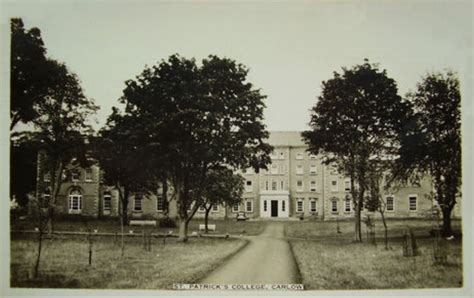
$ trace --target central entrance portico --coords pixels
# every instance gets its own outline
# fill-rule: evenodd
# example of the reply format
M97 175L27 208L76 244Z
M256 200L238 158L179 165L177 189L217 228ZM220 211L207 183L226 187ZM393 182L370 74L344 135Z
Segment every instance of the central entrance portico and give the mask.
M289 191L267 191L265 192L261 192L260 201L260 217L265 218L289 218Z

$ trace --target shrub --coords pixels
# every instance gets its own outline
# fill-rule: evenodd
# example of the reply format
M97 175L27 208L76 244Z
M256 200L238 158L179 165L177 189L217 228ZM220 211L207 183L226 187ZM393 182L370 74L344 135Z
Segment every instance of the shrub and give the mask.
M166 217L161 219L160 219L159 223L159 227L164 228L175 228L177 226L176 221L168 217Z

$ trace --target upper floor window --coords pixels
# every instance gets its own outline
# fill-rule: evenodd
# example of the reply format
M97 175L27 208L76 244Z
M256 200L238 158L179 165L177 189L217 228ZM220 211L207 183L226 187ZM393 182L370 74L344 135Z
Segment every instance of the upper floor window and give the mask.
M296 159L299 160L303 159L303 153L299 152L297 153L296 154Z
M317 166L315 164L311 164L309 169L309 173L313 175L316 174L317 174Z
M277 159L278 157L278 153L276 151L272 151L270 155L271 159Z
M272 191L276 191L277 189L277 181L272 181Z
M75 182L79 181L80 177L80 171L78 170L74 170L72 171L71 172L71 179L74 183Z
M45 172L43 176L43 181L46 182L50 182L51 180L51 173L49 172Z
M284 152L280 152L280 159L284 159Z
M344 182L345 191L349 191L351 190L350 181L349 179L346 179Z
M234 204L232 207L232 212L239 212L239 208L240 210L239 205L240 204Z
M309 158L312 159L316 159L316 155L312 154L309 154Z
M393 211L394 209L394 197L392 196L387 196L386 199L386 210L389 211Z
M278 165L276 164L272 164L271 167L271 174L278 174Z
M219 205L218 204L214 204L213 206L212 204L212 210L211 208L212 212L218 212L219 210Z
M412 211L416 211L417 209L417 197L413 195L410 195L409 198L409 210Z
M315 192L316 190L316 180L315 182L314 180L310 182L310 191Z
M87 168L85 171L85 181L89 181L88 182L92 181L92 168Z
M245 187L246 192L251 192L253 189L253 185L251 180L246 180Z
M158 212L160 212L164 211L164 199L162 195L157 195L156 200L157 198L156 203L156 208Z
M49 205L51 196L51 192L49 188L47 188L44 192L42 196L42 200L40 205L43 207L48 207Z
M330 167L330 174L333 175L337 175L338 173L338 168L337 164L331 164Z
M305 174L304 173L303 165L299 164L301 165L297 165L296 168L296 174L301 175Z
M331 191L337 191L338 189L338 185L337 180L332 180L331 183Z
M302 180L298 180L297 183L297 191L303 191L303 182Z

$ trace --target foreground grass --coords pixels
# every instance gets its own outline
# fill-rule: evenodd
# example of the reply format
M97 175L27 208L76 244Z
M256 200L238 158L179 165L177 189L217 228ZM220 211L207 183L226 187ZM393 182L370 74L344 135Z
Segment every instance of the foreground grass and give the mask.
M127 239L125 257L121 259L120 247L115 245L109 238L103 237L97 239L93 245L93 261L91 266L88 265L88 254L89 244L84 238L79 237L45 240L39 278L33 279L32 270L36 255L36 243L31 238L11 239L11 287L30 287L112 289L134 288L143 289L169 289L173 283L183 283L196 281L212 270L227 258L245 245L246 240L234 239L229 240L196 238L190 239L188 243L182 243L168 239L165 245L160 240L155 240L151 252L145 251L141 242L137 239Z
M55 231L80 231L85 232L89 229L97 229L101 232L120 232L120 226L117 220L94 219L86 221L82 220L59 219L55 221ZM260 221L237 221L233 219L226 220L210 220L208 224L216 224L216 232L209 232L212 234L249 235L257 235L261 233L268 223ZM167 233L172 230L173 234L178 234L178 228L164 228L149 226L125 226L125 231L133 230L136 233L140 233L144 230L149 232L160 233ZM34 229L35 225L33 221L22 221L12 222L12 229L19 230L30 230ZM199 225L204 223L204 219L194 219L189 224L188 230L190 234L194 231L199 231Z
M429 230L432 226L430 222L418 221L390 221L389 226L389 236L389 250L385 250L383 243L383 238L377 238L377 245L353 242L353 222L347 222L339 223L341 233L337 233L336 222L298 222L287 225L286 233L290 242L306 288L316 290L379 289L436 288L462 287L462 240L458 237L454 240L448 242L448 266L433 265L432 256L432 240L429 236ZM403 249L402 234L407 225L414 229L418 238L417 242L421 255L416 257L403 257ZM381 231L377 230L378 237L383 237Z

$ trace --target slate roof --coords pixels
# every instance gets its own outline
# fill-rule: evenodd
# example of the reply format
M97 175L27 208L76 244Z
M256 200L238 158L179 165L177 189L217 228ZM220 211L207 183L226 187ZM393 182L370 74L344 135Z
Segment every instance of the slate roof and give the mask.
M303 141L301 135L302 131L269 131L270 135L268 140L267 141L270 145L277 146L295 146L293 147L307 146Z

